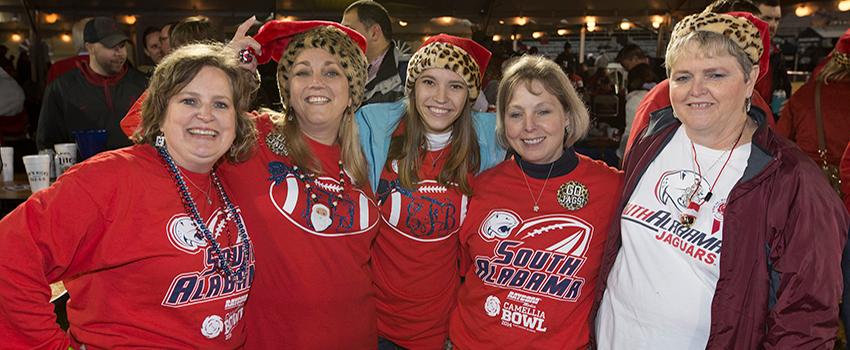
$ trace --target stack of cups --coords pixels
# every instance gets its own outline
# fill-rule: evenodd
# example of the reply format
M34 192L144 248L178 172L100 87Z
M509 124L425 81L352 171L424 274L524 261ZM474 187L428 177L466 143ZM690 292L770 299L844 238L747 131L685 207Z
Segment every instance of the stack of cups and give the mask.
M30 189L34 193L47 188L50 183L51 157L47 154L41 154L37 155L29 155L23 157L23 161L27 174L30 185Z
M77 145L74 143L61 143L59 144L55 144L54 147L56 153L55 156L55 172L57 177L62 174L69 168L76 163L77 151Z
M14 175L14 159L13 157L14 153L14 149L11 147L0 147L0 155L2 158L2 177L4 183L12 183Z

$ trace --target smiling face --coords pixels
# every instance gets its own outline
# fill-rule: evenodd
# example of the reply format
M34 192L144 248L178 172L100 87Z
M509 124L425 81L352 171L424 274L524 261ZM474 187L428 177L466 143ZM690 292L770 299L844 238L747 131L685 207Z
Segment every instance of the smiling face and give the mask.
M747 117L744 110L745 99L751 95L759 71L755 66L746 79L742 68L735 57L727 53L719 53L711 56L703 54L696 44L691 44L690 47L683 47L680 55L673 63L670 70L670 97L675 114L685 127L691 137L697 136L705 139L725 137L740 130L741 124Z
M304 50L297 56L287 74L290 94L288 100L302 131L309 137L324 144L334 144L346 107L352 103L350 96L348 81L337 58L323 49L310 48Z
M468 94L468 89L464 80L461 76L450 70L442 68L433 68L423 71L415 83L415 104L427 132L432 133L441 133L449 130L462 113L465 106Z
M505 110L504 121L505 135L510 147L518 153L525 161L535 164L547 164L555 161L563 154L565 135L565 129L568 125L567 113L557 98L546 90L540 81L534 80L529 83L521 83L517 85Z
M229 78L221 69L206 66L181 90L169 99L167 110L161 128L166 140L166 147L176 164L192 172L203 173L209 172L220 157L226 153L235 139L236 115L233 100L233 93Z

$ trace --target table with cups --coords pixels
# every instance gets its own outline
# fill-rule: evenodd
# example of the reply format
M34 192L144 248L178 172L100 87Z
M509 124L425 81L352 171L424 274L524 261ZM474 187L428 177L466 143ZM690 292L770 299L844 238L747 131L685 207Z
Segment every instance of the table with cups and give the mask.
M2 155L2 169L3 185L0 189L0 199L25 201L32 193L45 189L50 186L50 182L77 162L77 145L73 143L61 143L54 145L54 150L43 150L35 155L26 155L22 157L25 173L15 177L14 168L14 149L10 147L0 147L0 155Z

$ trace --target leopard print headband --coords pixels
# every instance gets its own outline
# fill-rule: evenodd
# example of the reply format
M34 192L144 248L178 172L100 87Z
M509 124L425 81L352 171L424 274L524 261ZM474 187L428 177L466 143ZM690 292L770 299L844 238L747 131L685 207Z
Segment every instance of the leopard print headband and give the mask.
M746 19L724 14L719 14L711 12L704 12L687 16L676 25L671 36L668 48L672 47L675 43L691 33L698 31L707 31L717 33L732 40L750 59L754 64L758 64L765 49L762 42L758 29L753 23Z

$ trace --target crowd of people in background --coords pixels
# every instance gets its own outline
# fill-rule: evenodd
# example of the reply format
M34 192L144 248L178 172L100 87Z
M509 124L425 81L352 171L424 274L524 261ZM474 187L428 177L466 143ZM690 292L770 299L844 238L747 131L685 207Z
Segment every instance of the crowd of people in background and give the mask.
M340 13L340 22L246 19L230 38L209 17L195 16L142 31L138 46L149 64L133 65L127 59L132 40L111 17L86 18L73 25L74 55L53 62L40 97L22 69L23 51L16 66L0 51L0 137L33 140L37 151L75 140L78 133L105 129L104 151L70 168L48 189L37 192L0 220L0 276L9 283L0 284L0 337L11 347L83 348L416 349L830 349L847 341L838 331L850 318L850 121L850 75L850 28L802 86L793 91L778 47L772 43L782 16L778 0L718 0L675 24L663 57L651 57L637 43L623 42L614 59L579 57L568 40L556 57L544 57L535 47L443 34L431 36L414 50L394 37L390 13L376 0L357 0ZM55 324L48 285L63 280L69 294L67 330Z

